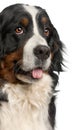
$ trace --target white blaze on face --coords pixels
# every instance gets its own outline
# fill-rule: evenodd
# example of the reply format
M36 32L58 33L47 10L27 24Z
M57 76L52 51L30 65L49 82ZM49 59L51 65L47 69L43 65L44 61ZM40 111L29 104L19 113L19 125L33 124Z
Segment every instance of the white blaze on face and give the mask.
M47 47L47 43L44 38L40 35L37 23L36 18L37 15L39 11L38 9L32 6L24 6L25 10L30 13L31 17L32 17L33 25L33 36L31 37L33 42L33 39L35 43L34 44L36 43L36 45L46 45Z
M38 11L35 7L31 6L24 6L25 10L31 14L33 23L33 31L35 35L39 35L39 33L36 20L36 16L38 12Z
M37 23L36 18L37 15L39 11L38 9L32 6L24 6L26 5L23 6L26 11L31 15L33 24L33 36L27 41L25 46L24 46L23 61L23 69L28 71L34 68L35 68L35 60L37 59L33 52L34 48L39 45L41 45L48 46L46 40L40 35ZM45 61L47 61L45 66L48 68L50 64L50 58L49 58Z

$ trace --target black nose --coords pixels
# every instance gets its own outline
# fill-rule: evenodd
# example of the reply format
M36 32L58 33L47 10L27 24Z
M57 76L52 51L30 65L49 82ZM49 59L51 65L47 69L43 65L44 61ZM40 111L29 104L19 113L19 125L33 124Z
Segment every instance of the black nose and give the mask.
M48 58L50 55L50 51L49 47L40 45L38 46L34 49L34 53L37 58L43 60L49 59Z

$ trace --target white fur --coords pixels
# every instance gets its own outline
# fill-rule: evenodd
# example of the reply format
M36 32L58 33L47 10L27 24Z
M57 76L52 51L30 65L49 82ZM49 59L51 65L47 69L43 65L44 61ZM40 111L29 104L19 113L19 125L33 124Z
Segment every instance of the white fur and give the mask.
M29 85L22 85L16 84L18 85L10 84L5 84L5 86L3 88L3 92L6 92L8 94L8 98L9 102L7 103L2 103L2 106L0 108L0 130L52 130L52 126L51 128L48 117L48 108L51 98L53 94L51 87L52 85L53 87L53 82L50 76L46 74L43 74L43 78L39 80L34 82L33 84Z
M38 45L42 44L42 43L46 43L41 40L43 39L38 39L40 38L34 35L32 38L30 38L24 47L23 58L23 69L26 70L31 70L36 67L38 66L36 65L35 67L35 62L37 59L33 52L34 48ZM49 68L51 61L51 55L46 61L44 65L44 68L47 69ZM45 45L46 44L44 44L44 45Z
M35 35L40 35L38 29L36 20L36 16L39 10L38 10L33 6L24 6L26 5L23 6L25 10L31 14L33 23L33 31Z
M48 47L49 48L49 46L47 44L46 40L40 35L39 30L37 24L36 17L39 10L34 7L30 6L24 6L26 5L23 6L26 11L30 13L32 18L33 24L33 33L34 33L32 37L27 41L25 46L24 46L23 61L23 66L22 66L24 70L28 70L27 71L31 70L36 67L38 66L35 66L35 62L37 58L36 57L33 52L34 48L35 48L39 45L43 45ZM46 60L44 68L47 69L49 66L51 62L51 56Z

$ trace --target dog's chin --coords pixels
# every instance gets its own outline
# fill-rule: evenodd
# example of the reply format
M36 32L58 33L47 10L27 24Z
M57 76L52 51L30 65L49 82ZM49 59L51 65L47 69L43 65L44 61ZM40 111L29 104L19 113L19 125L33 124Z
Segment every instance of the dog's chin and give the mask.
M41 79L42 79L43 75L43 73L47 72L47 69L43 70L45 69L40 68L36 68L29 71L26 71L22 69L20 69L18 73L15 74L17 79L24 83L29 83L30 84Z

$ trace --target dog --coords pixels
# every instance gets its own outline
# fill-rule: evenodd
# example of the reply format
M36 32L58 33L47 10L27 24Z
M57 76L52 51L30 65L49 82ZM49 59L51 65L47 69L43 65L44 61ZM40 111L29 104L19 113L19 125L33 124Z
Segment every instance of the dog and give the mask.
M56 29L51 22L51 21L45 9L40 8L42 7L33 6L22 4L15 4L8 7L6 7L0 14L0 130L54 130L55 126L55 121L56 109L55 104L56 94L56 86L58 82L59 74L62 70L63 54L62 55L63 46L58 33Z

